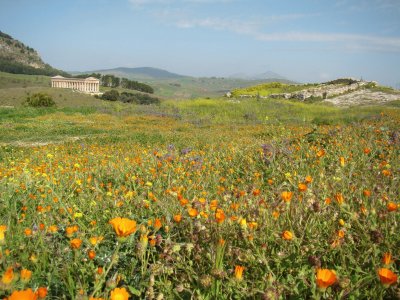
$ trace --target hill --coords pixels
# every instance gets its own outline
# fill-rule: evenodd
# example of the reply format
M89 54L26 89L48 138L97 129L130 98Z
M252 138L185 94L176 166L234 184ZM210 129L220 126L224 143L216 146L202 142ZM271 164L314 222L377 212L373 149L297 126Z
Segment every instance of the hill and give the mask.
M139 80L148 79L178 79L187 77L189 76L185 76L177 74L161 69L149 67L140 67L134 68L122 67L118 67L118 68L98 70L92 72L96 73L105 74L109 74L130 79L135 79Z
M340 106L348 106L364 104L374 104L400 100L400 91L388 87L380 86L375 82L370 82L348 78L341 78L332 81L323 83L301 84L287 84L278 82L266 83L240 89L235 89L227 95L231 97L248 98L264 98L287 99L298 100L308 102L315 102L322 101L331 103Z
M294 83L294 82L289 80L285 77L275 72L271 71L266 71L266 72L259 74L255 74L251 75L243 73L237 73L230 76L230 78L244 79L251 80L266 80L270 81L273 80L281 82L290 83Z
M138 81L148 84L154 88L156 95L165 98L169 98L184 99L202 97L215 97L224 95L227 92L236 88L243 88L265 82L276 81L286 83L295 83L284 78L266 78L272 74L279 77L279 74L268 72L263 75L250 77L242 76L232 76L227 78L221 77L198 77L181 75L161 69L149 67L140 67L134 68L120 67L118 68L97 70L82 72L70 72L77 75L80 74L87 74L94 73L107 74Z
M15 39L9 35L0 31L0 71L17 74L44 75L50 76L57 75L61 75L66 77L70 76L68 73L54 68L43 61L37 51L34 49Z

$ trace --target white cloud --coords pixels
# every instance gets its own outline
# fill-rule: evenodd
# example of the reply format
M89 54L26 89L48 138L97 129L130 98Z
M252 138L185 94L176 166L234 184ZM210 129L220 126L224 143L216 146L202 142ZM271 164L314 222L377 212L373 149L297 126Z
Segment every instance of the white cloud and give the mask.
M359 51L364 50L375 51L400 52L400 37L387 37L368 35L340 33L304 32L299 31L287 32L278 32L268 33L263 31L263 27L270 22L279 21L307 17L306 15L278 15L276 16L265 17L254 21L246 21L218 18L201 18L199 19L186 17L176 18L172 21L174 25L180 28L193 28L197 27L204 28L208 28L214 30L227 31L249 36L259 41L276 42L290 42L313 43L328 43L332 44L337 43L341 49L352 51ZM167 13L163 16L171 17Z

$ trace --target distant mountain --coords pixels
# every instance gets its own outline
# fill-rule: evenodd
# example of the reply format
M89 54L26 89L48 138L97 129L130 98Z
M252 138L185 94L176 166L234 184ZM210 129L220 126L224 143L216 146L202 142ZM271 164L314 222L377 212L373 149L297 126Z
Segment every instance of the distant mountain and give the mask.
M95 72L93 73L109 74L114 75L120 77L125 77L129 79L136 79L140 80L151 79L177 79L186 78L187 76L180 75L178 74L172 73L168 71L156 68L148 67L126 68L128 67L118 67L118 68L98 70L89 72L90 73Z
M255 74L251 75L243 73L237 73L230 76L230 78L234 78L250 80L265 80L276 79L280 81L290 81L285 77L279 74L272 71L266 71L266 72L259 74Z
M54 68L44 62L43 61L36 50L15 39L9 35L0 31L0 71L11 73L19 74L42 75L46 75L50 76L57 75L69 76L69 74L63 71Z

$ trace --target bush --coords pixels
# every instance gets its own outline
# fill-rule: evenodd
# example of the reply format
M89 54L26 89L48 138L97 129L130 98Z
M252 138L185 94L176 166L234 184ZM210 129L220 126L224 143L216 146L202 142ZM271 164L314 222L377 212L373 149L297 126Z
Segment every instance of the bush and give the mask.
M119 98L119 94L117 90L112 90L105 92L101 97L101 99L106 100L113 101L117 101Z
M50 107L55 106L55 103L50 95L43 93L37 93L30 96L28 96L26 100L26 105L33 107Z
M123 92L120 96L119 100L125 103L133 103L141 105L160 104L160 101L158 98L152 97L146 94L135 93L131 93Z

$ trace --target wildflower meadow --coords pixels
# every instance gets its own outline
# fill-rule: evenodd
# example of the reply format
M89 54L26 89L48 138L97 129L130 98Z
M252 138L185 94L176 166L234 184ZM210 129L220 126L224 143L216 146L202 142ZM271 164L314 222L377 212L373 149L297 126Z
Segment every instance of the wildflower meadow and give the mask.
M351 122L334 122L330 124L256 122L236 124L226 122L198 123L162 115L153 117L52 112L27 119L26 128L30 133L20 145L5 141L0 148L0 298L9 299L298 299L395 299L400 297L398 278L400 268L399 201L399 174L400 116L396 113L378 113L368 118ZM41 128L50 118L61 137L58 141L40 142ZM67 127L79 126L82 137L74 140L66 138Z

